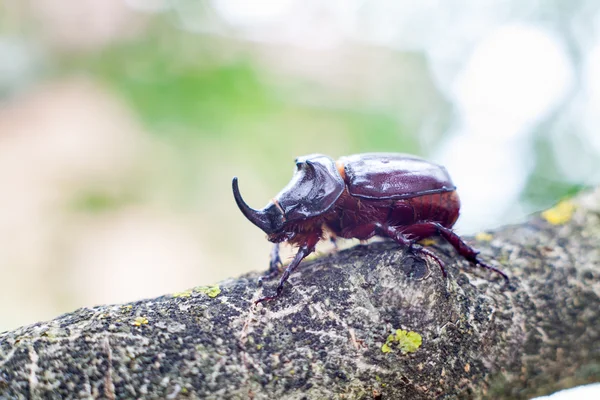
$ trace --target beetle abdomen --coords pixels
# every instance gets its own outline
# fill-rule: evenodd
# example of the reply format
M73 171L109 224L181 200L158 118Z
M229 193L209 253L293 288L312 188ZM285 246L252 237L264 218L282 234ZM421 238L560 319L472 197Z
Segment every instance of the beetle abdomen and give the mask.
M456 191L452 191L425 195L411 198L405 201L412 206L414 217L412 223L427 222L437 222L448 228L452 227L458 218L460 206L460 201Z
M451 192L456 189L446 169L441 166L411 155L395 153L369 153L342 157L338 162L338 169L343 165L344 178L351 196L367 199L407 199L437 193Z

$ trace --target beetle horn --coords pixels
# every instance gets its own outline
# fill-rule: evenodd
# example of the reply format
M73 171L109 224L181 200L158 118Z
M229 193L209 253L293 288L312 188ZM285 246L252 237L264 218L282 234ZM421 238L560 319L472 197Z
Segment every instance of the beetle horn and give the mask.
M234 177L232 183L232 187L235 200L239 208L246 218L251 222L268 234L272 232L271 222L267 214L264 210L257 210L252 208L245 203L240 194L238 185L238 181L237 177Z

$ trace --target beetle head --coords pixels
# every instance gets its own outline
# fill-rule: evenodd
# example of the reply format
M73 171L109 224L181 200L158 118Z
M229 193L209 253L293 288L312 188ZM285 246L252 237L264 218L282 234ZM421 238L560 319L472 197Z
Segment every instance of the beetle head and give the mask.
M323 155L314 154L296 158L296 170L291 180L279 194L261 210L257 210L250 207L244 202L239 192L237 178L234 178L232 183L235 200L242 213L253 223L269 235L269 241L278 242L289 240L295 236L293 227L299 222L319 216L329 211L344 191L345 183L336 168L335 163L331 158Z

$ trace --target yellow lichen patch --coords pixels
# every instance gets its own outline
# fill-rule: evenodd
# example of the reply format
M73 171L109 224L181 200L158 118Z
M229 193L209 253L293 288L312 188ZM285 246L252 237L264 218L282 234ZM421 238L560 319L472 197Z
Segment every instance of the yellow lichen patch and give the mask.
M475 235L475 239L478 241L488 242L492 240L493 238L494 237L490 234L486 232L480 232Z
M398 341L398 345L403 353L411 353L416 351L420 347L422 343L422 339L421 335L415 332L411 331L406 331L399 329L396 332L396 341Z
M387 342L382 345L381 350L384 353L388 353L392 351L392 349Z
M575 205L571 201L565 200L560 202L555 206L541 213L541 216L548 222L553 225L561 225L567 223L571 219L573 214L575 210Z
M418 243L424 246L430 246L435 244L436 243L435 240L428 238L418 241L420 242Z
M422 344L422 339L421 335L415 332L398 329L395 334L389 335L385 343L382 347L382 352L387 353L392 352L392 344L397 344L397 346L401 351L404 354L415 352Z
M139 316L135 318L135 319L132 323L132 325L137 326L148 324L149 320L145 317Z
M197 287L194 289L195 291L206 295L209 297L214 298L220 294L221 290L219 286L217 285L213 285L215 286L205 286Z
M121 306L121 311L125 313L126 312L130 311L131 310L133 306L131 305L124 305L126 306Z
M191 297L192 293L192 290L186 290L188 291L178 292L173 294L172 296L175 298L186 298Z

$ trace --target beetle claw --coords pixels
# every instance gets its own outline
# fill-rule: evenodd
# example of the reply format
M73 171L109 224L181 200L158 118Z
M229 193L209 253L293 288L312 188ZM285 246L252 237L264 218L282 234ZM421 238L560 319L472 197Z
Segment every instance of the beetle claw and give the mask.
M484 262L478 257L475 257L474 262L475 264L480 266L486 269L488 269L497 273L501 275L507 283L509 281L509 277L502 270Z
M267 302L275 299L280 295L281 291L277 291L276 294L275 294L271 296L265 296L261 298L260 298L254 302L254 305L258 305L260 303Z
M428 256L434 259L435 261L439 266L444 277L445 278L447 277L447 273L446 271L444 262L433 252L427 249L420 245L414 243L409 246L409 251L416 255L418 255L418 253Z
M271 296L266 296L259 299L254 302L255 305L262 302L270 301L275 299L282 293L285 282L287 281L290 275L298 266L302 260L314 250L314 244L310 245L305 244L300 247L293 260L288 266L283 273L278 284L275 294ZM269 271L267 276L272 275L274 271ZM275 271L279 271L276 268Z
M270 301L276 299L281 293L283 289L283 284L287 278L286 276L283 276L278 286L274 295L270 296L265 296L261 298L260 298L254 302L254 306L260 303ZM261 286L262 284L263 278L271 279L275 274L272 272L258 279L258 285ZM289 276L289 272L287 275Z

